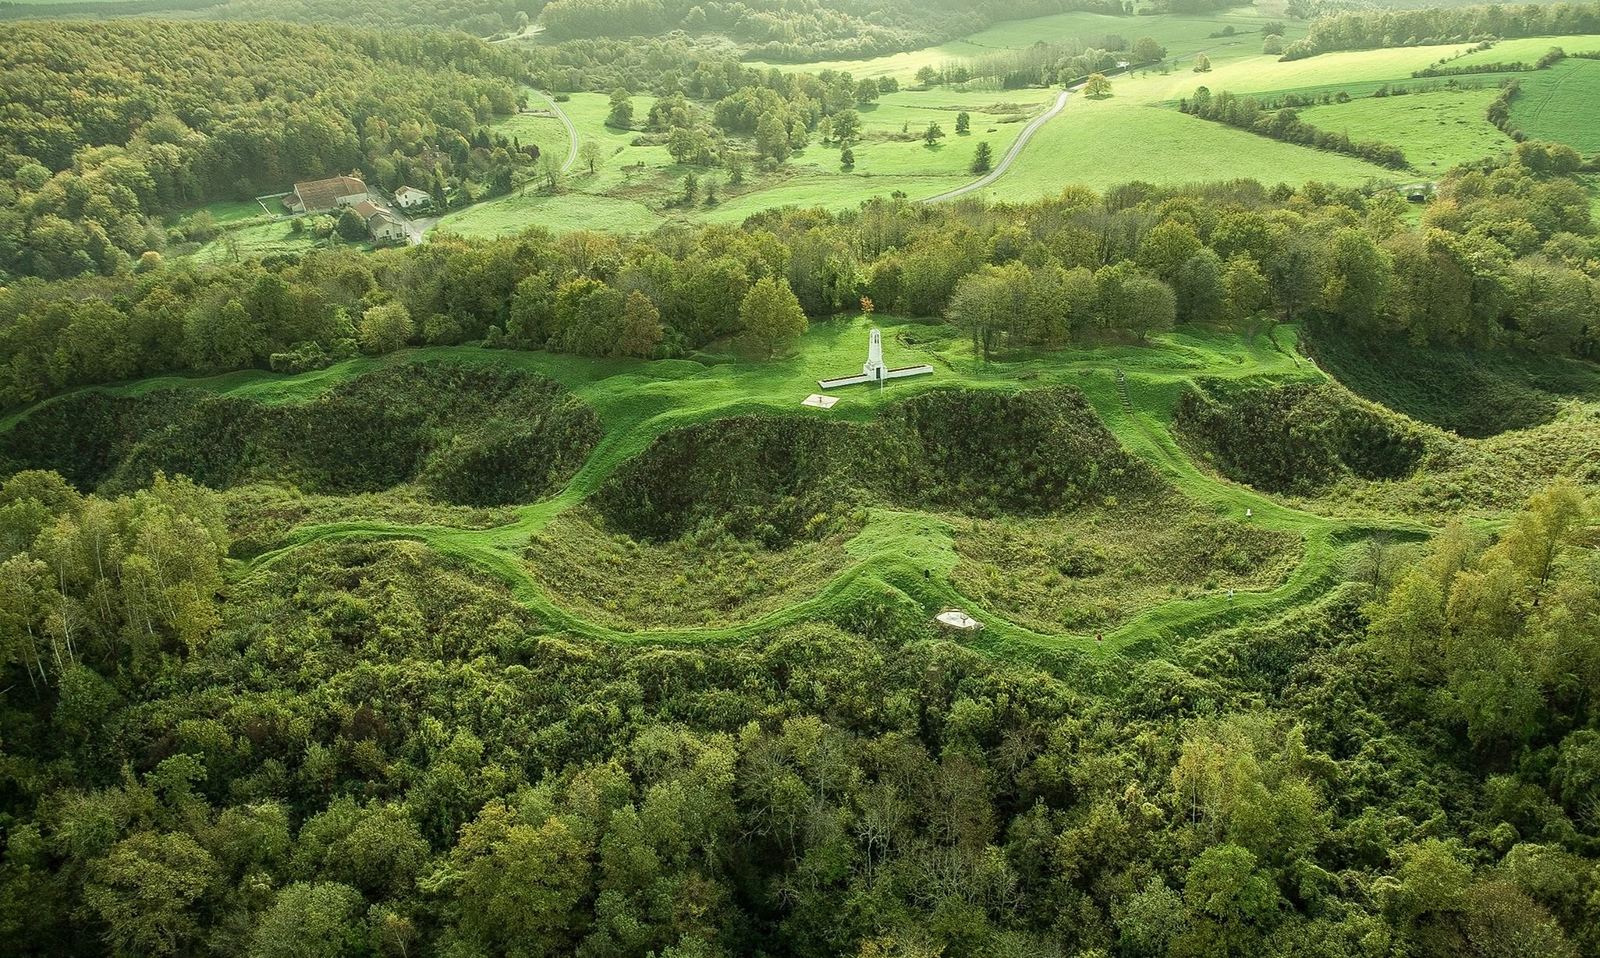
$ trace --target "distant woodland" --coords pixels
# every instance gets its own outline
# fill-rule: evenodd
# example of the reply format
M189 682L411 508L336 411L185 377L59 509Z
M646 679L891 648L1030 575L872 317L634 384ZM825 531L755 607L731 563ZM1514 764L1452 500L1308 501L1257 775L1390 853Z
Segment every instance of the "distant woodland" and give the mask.
M0 49L0 271L48 277L126 270L132 258L164 246L161 217L208 201L286 192L297 181L355 171L390 189L405 182L426 190L499 182L508 189L509 169L529 160L509 144L490 141L482 126L519 108L522 67L516 57L461 34L399 34L277 25L181 23L126 20L113 23L31 22L7 26Z
M1557 3L1546 5L1498 5L1441 7L1413 10L1341 12L1314 20L1306 37L1287 46L1284 59L1296 59L1324 52L1426 44L1438 44L1499 38L1589 34L1600 32L1600 3Z

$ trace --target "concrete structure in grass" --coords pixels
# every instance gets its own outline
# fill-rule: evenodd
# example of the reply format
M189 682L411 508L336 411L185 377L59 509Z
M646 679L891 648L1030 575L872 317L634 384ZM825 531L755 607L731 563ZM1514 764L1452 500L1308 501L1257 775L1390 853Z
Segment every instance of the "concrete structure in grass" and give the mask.
M820 389L829 390L857 384L876 383L881 384L888 380L932 374L935 368L927 364L890 368L884 363L882 352L882 338L880 330L874 327L870 334L868 356L861 374L818 380Z

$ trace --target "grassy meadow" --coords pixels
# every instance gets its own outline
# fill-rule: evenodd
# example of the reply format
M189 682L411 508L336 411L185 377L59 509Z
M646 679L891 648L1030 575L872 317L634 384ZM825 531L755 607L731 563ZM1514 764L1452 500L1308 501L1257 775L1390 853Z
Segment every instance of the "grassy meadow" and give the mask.
M678 165L654 137L606 127L607 97L581 92L560 105L577 128L580 141L601 145L595 169L579 162L554 196L533 181L516 193L446 216L439 228L465 235L505 235L536 224L557 231L595 229L642 234L669 222L737 222L761 210L790 205L848 209L873 196L933 197L972 181L972 158L980 142L1001 158L1055 93L1045 89L997 90L990 81L920 90L910 82L917 70L1024 48L1038 42L1097 41L1112 33L1131 39L1150 35L1169 48L1166 65L1114 77L1111 97L1073 97L1062 114L1045 124L1005 174L980 193L990 200L1023 200L1052 195L1071 184L1101 189L1136 179L1162 185L1241 177L1294 186L1310 180L1349 185L1411 182L1510 149L1514 141L1488 122L1484 112L1510 74L1415 80L1411 74L1431 66L1535 60L1553 44L1577 51L1600 46L1600 37L1527 38L1471 53L1467 43L1332 53L1286 63L1260 52L1264 23L1284 21L1291 42L1304 28L1272 8L1244 6L1208 15L1119 17L1079 12L1000 23L970 36L926 49L862 60L775 65L782 70L845 70L856 76L901 78L904 88L861 110L865 138L853 147L854 167L841 166L838 148L815 141L774 170L749 164L740 183L730 182L727 171ZM1402 146L1411 170L1390 170L1351 156L1278 141L1181 114L1174 107L1200 87L1256 95L1345 93L1351 101L1304 108L1302 119L1325 130ZM1525 85L1512 117L1529 135L1565 141L1586 152L1600 151L1600 132L1591 121L1592 102L1600 102L1600 62L1572 59L1551 69L1517 74ZM502 122L496 130L560 153L569 145L559 119L524 114ZM915 135L934 120L950 135L931 149ZM684 203L683 180L691 172L701 180L699 197ZM955 113L972 114L972 134L954 136ZM1428 88L1402 96L1372 96L1386 87ZM1210 59L1208 73L1189 69L1200 51ZM640 122L653 101L644 95L633 101Z
M1385 97L1355 99L1347 103L1312 107L1300 110L1301 119L1323 130L1345 133L1355 140L1371 140L1402 145L1409 161L1422 171L1437 173L1458 164L1506 153L1516 144L1509 136L1485 121L1485 109L1500 94L1497 89L1450 90Z
M849 171L841 167L838 147L815 141L771 173L751 165L740 184L730 182L726 171L680 164L641 130L619 130L606 125L609 97L592 93L573 94L562 106L584 141L599 143L601 155L592 173L582 161L563 180L563 192L552 195L534 181L514 194L447 215L438 229L470 236L506 235L537 224L557 232L592 229L632 233L647 232L667 222L735 222L761 210L789 205L850 209L867 197L901 191L912 197L932 195L966 183L978 144L986 141L997 158L1009 149L1029 119L1054 99L1051 91L1039 89L1009 91L941 89L893 92L860 110L864 136L852 149L856 162ZM520 128L544 149L565 151L565 139L541 141L538 134L563 129L558 119L521 115L496 128L508 135ZM693 205L682 203L683 179L691 173L715 190L716 202L707 202L704 192ZM931 148L918 135L932 122L938 122L948 136ZM642 124L654 100L643 96L633 98L636 120ZM971 133L955 135L956 116L964 111L971 115Z
M1600 124L1597 120L1597 107L1600 103L1600 60L1568 59L1542 71L1527 75L1523 81L1521 93L1512 105L1511 117L1514 124L1529 137L1565 143L1585 154L1600 152Z
M292 220L284 219L227 228L217 237L202 245L190 255L199 262L220 262L237 259L304 253L316 247L338 241L332 239L319 241L308 233L293 233Z

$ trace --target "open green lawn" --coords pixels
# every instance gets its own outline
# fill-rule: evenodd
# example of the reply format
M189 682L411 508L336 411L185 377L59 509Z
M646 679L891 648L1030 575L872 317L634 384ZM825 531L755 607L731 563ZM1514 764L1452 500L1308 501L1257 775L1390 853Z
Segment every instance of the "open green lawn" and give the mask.
M209 213L217 225L225 227L268 216L261 204L252 199L241 201L218 201L204 205L194 212L203 211Z
M436 227L438 231L478 237L516 234L534 225L559 233L586 230L632 233L648 232L661 225L666 220L645 205L631 200L577 193L549 195L530 190L512 196L482 203L444 217Z
M550 153L560 158L566 157L569 146L569 138L564 124L552 113L545 109L546 105L542 99L532 98L531 112L521 113L499 121L490 128L492 132L513 138L524 146L531 144L537 145L542 153Z
M1513 148L1516 142L1486 120L1485 112L1490 102L1500 94L1496 88L1464 91L1445 91L1376 98L1357 99L1347 103L1305 108L1299 114L1304 121L1327 131L1344 133L1356 140L1372 140L1400 146L1414 169L1434 175L1458 164L1504 153Z
M201 262L217 262L240 258L262 257L274 255L303 253L317 246L319 242L307 234L296 234L292 232L291 220L272 221L231 229L197 249L191 256Z
M1460 66L1493 63L1525 62L1531 65L1552 47L1558 47L1570 53L1600 51L1600 35L1591 34L1566 36L1521 38L1497 41L1490 50L1474 52L1450 61L1446 66Z
M1600 60L1568 59L1542 71L1525 75L1520 95L1513 101L1511 115L1513 123L1530 138L1555 141L1570 145L1586 155L1600 152Z
M1347 156L1276 141L1244 131L1181 114L1174 108L1145 103L1118 103L1116 95L1100 102L1076 97L1062 115L1044 127L1006 175L983 192L991 198L1024 200L1051 195L1072 184L1100 188L1139 180L1160 184L1177 184L1251 177L1268 184L1285 183L1297 185L1308 180L1355 184L1396 179L1396 172ZM1115 87L1123 90L1137 81L1124 81Z

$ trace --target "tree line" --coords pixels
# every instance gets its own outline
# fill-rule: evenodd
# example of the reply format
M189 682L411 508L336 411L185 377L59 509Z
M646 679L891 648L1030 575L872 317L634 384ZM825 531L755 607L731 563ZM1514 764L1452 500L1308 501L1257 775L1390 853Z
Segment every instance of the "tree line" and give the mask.
M739 42L746 58L781 62L861 58L927 46L980 30L998 20L1019 19L1075 10L1121 15L1130 12L1123 0L1027 0L1021 3L1004 3L993 0L945 0L927 5L907 1L829 0L726 2L721 0L551 0L539 18L552 38L560 40L659 35L678 30L692 36L719 34Z
M1546 5L1495 5L1405 10L1361 10L1340 12L1313 20L1306 37L1291 44L1284 51L1283 60L1298 59L1332 51L1467 42L1519 37L1593 34L1600 31L1600 3L1557 3Z
M1354 141L1345 133L1322 130L1300 119L1297 110L1290 106L1269 107L1252 97L1235 95L1224 90L1215 93L1203 86L1197 89L1193 97L1180 100L1179 111L1203 119L1222 123L1282 141L1350 155L1392 169L1404 169L1408 167L1403 151L1397 146L1377 141Z
M47 0L39 3L0 2L0 19L107 19L158 14L173 19L201 19L243 21L279 21L287 23L345 25L372 29L425 28L456 30L482 37L525 28L543 5L543 0L125 0L114 7L91 0Z
M1529 142L1502 160L1446 174L1418 227L1405 224L1405 202L1389 189L1267 188L1248 182L1180 190L1133 184L1102 195L1074 188L1053 199L1019 206L920 206L897 199L874 199L855 211L776 210L753 217L741 227L672 228L644 240L582 231L556 237L538 230L497 241L438 240L420 247L369 254L334 250L268 261L206 266L177 261L130 277L18 282L0 292L0 405L14 407L75 386L180 371L316 367L363 350L380 353L407 345L471 343L638 357L678 357L717 343L764 356L783 352L811 319L855 308L864 295L886 313L957 321L992 352L1008 345L1049 347L1109 334L1141 335L1179 323L1248 324L1258 317L1303 321L1370 336L1469 346L1506 345L1590 358L1597 355L1596 240L1587 191L1572 177L1581 160L1569 147Z

